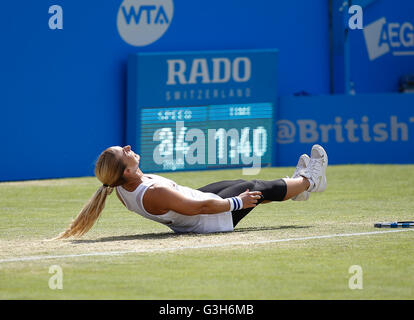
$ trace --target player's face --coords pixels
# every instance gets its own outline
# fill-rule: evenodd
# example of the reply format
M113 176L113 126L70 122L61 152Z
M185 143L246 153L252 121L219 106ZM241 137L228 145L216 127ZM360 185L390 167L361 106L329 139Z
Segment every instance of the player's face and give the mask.
M123 147L117 146L112 147L109 149L111 149L118 155L120 159L126 166L126 167L136 171L136 169L138 169L139 164L140 156L132 151L130 145L128 145Z

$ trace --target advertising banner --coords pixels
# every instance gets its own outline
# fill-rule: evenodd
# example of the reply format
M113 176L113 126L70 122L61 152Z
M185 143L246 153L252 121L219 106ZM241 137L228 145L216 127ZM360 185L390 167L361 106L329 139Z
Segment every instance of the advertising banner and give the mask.
M258 165L272 165L272 136L277 96L277 50L248 50L246 51L222 51L159 53L141 53L130 56L128 67L127 141L141 156L141 166L143 170L154 171L234 167Z
M383 163L414 163L414 94L368 94L366 95L344 95L301 97L280 97L278 112L276 139L277 146L276 165L281 166L294 166L300 153L309 153L313 144L321 144L327 149L330 164Z

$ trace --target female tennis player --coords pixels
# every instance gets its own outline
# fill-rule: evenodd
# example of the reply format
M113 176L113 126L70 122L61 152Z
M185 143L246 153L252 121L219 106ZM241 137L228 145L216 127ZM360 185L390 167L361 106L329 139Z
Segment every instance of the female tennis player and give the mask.
M139 168L140 156L132 151L130 146L121 147L117 146L111 147L102 152L97 161L95 168L95 175L103 183L83 208L67 230L60 234L57 239L67 238L72 236L79 237L89 231L103 210L107 196L115 189L119 199L127 209L139 214L144 217L166 225L177 233L202 233L225 232L233 231L235 226L255 207L259 204L273 201L284 201L290 199L298 201L308 200L310 192L323 192L326 187L326 170L328 159L325 150L319 145L313 145L310 157L304 154L300 157L295 171L292 177L274 180L229 180L216 182L197 189L179 185L173 181L157 175L143 173Z

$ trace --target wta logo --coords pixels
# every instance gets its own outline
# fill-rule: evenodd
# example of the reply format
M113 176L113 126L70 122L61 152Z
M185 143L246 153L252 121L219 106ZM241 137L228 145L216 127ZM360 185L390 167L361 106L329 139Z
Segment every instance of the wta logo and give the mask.
M133 46L146 46L158 40L167 30L171 23L173 16L173 4L172 0L124 0L119 8L117 18L117 26L119 34L124 41Z

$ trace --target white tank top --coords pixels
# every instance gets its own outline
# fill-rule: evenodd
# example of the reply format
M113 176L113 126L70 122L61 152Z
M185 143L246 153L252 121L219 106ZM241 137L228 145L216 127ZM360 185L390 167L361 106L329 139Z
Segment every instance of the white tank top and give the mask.
M163 224L171 228L174 232L181 233L191 232L198 233L226 232L233 231L233 224L232 215L230 211L214 214L185 215L171 210L164 214L160 215L155 215L146 211L143 205L143 197L147 189L155 183L165 185L175 189L185 196L190 198L199 200L212 199L223 199L215 194L202 192L198 190L176 184L174 181L157 175L149 174L145 174L142 182L134 191L130 192L120 186L116 187L119 194L126 206L128 210L135 212L144 217Z

